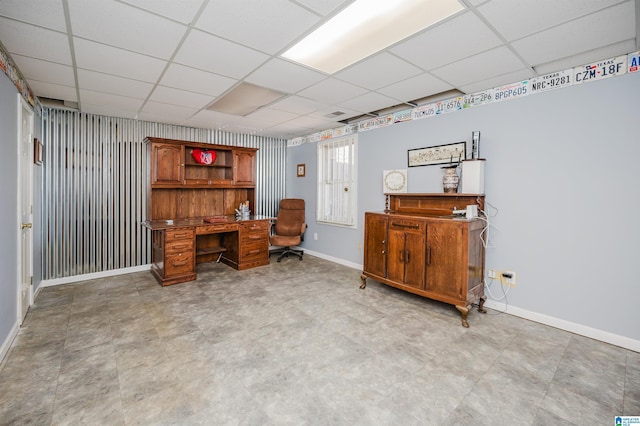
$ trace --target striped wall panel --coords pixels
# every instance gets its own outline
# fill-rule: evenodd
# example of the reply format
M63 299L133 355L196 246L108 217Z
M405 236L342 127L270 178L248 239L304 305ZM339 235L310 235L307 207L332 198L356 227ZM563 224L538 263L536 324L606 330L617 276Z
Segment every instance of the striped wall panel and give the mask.
M273 216L277 214L279 200L285 196L285 175L279 172L285 169L286 157L286 140L239 134L89 114L60 109L44 108L42 116L42 137L44 145L42 208L42 280L52 279L144 265L151 262L150 233L140 224L146 216L146 162L143 141L146 136L151 136L220 144L259 148L257 162L256 214Z

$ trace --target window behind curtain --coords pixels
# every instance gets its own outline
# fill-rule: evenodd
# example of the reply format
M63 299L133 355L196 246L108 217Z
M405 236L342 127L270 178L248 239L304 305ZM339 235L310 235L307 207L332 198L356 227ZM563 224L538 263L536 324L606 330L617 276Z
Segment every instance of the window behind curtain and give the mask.
M357 226L356 215L356 202L357 198L356 183L356 169L357 135L350 136L334 140L323 141L318 143L318 202L317 221L323 223L353 227Z

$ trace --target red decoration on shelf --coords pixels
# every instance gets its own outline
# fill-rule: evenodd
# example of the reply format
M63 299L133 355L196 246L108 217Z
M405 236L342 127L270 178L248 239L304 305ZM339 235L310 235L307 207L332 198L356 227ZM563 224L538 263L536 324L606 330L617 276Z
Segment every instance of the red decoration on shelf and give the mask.
M208 150L196 148L192 150L192 155L195 161L199 164L210 165L215 161L216 157L216 152Z

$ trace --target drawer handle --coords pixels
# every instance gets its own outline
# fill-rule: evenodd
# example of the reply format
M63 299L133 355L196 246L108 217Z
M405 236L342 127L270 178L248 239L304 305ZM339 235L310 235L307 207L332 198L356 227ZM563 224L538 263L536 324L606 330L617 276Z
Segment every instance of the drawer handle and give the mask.
M190 244L188 243L184 243L180 244L177 244L173 246L173 249L181 249L190 247Z
M263 238L262 236L258 235L251 235L247 238L253 240L258 240Z
M255 253L260 253L260 252L259 248L258 250L252 250L247 252L246 254L248 255L257 254Z
M417 224L413 224L399 223L393 223L392 226L397 227L404 228L408 228L419 229L421 225Z
M430 265L431 261L431 249L430 245L427 245L426 254L426 265Z
M188 263L187 260L185 260L180 262L176 261L174 261L173 260L172 265L176 267L179 266L183 266L187 264Z
M191 237L191 234L189 233L182 233L180 234L173 234L173 238L176 239L183 239L189 237Z

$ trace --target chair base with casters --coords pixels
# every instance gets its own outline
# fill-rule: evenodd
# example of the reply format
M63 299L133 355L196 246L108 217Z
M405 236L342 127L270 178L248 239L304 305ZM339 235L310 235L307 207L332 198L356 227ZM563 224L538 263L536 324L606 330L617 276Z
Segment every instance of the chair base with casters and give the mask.
M277 257L277 262L281 262L282 258L286 257L288 258L290 254L297 256L301 262L304 252L305 251L297 249L294 249L290 247L279 247L281 248L274 249L269 253L270 255L275 254L279 254L278 259Z

